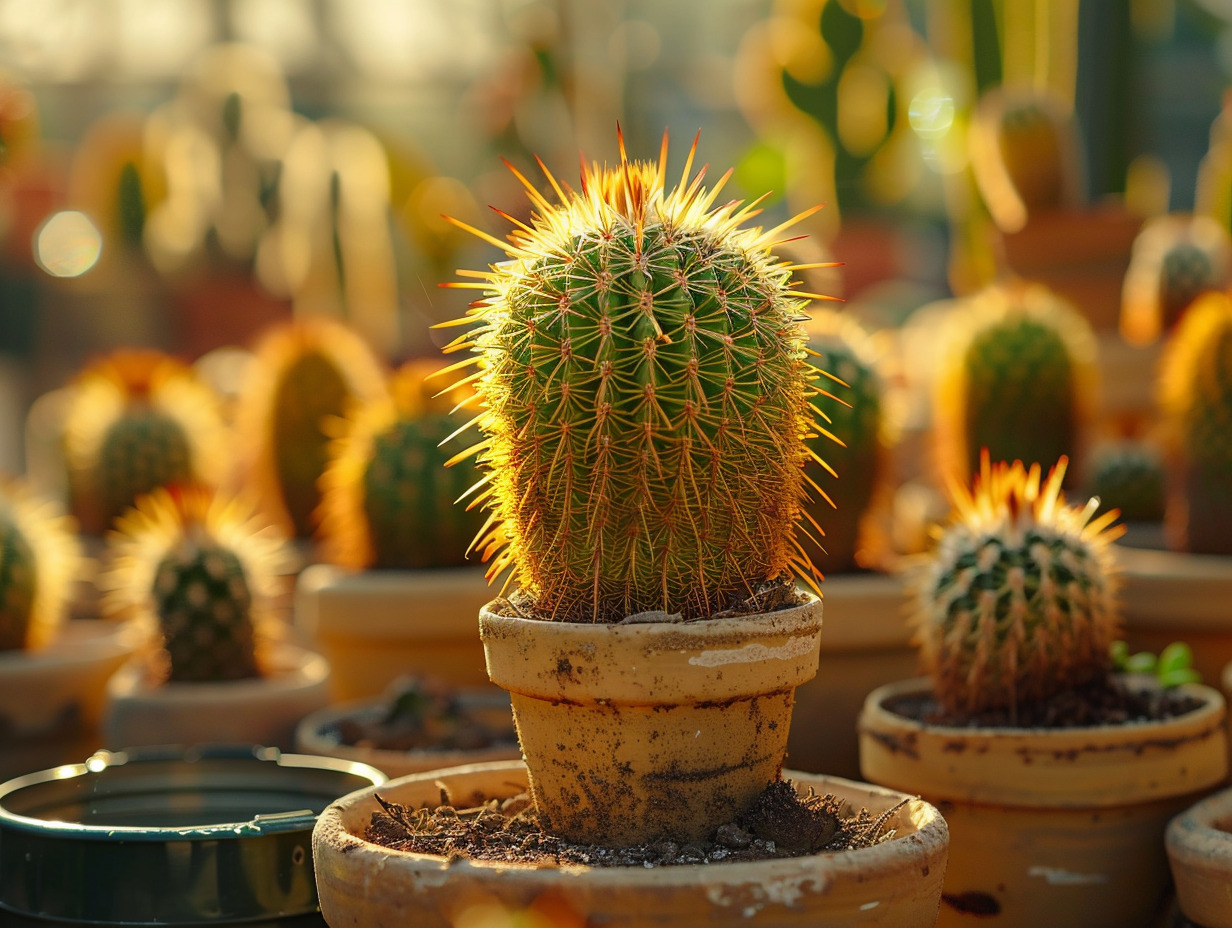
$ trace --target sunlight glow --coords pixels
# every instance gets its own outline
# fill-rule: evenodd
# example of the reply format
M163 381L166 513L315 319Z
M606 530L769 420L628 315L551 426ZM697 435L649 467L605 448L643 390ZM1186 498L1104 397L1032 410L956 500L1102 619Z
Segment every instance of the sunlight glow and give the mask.
M51 276L64 278L80 276L93 267L100 257L102 246L102 236L95 224L88 216L78 211L62 211L52 215L41 225L35 235L34 256L40 267Z

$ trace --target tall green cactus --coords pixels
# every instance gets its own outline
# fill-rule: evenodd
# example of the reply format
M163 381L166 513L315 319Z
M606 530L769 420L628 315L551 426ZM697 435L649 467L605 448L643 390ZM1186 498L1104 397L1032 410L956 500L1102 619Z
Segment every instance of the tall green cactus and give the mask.
M38 649L51 640L63 617L71 585L80 556L73 525L52 502L36 500L22 483L0 481L0 651Z
M946 475L965 481L978 470L981 450L987 448L993 460L1018 461L1047 465L1061 457L1079 458L1093 404L1096 378L1094 337L1088 323L1074 310L1039 285L1012 283L992 287L970 299L952 318L951 341L942 359L934 405L938 458Z
M475 449L490 486L481 495L493 514L478 546L492 559L492 575L515 563L519 580L543 614L562 620L609 621L651 609L696 618L724 609L792 570L810 570L794 527L806 494L804 438L816 430L810 406L815 372L805 359L801 308L812 295L793 289L791 264L774 259L769 250L782 231L743 227L754 210L734 202L715 207L718 189L704 190L701 175L689 179L694 153L691 149L680 185L665 189L666 136L658 163L629 162L622 147L618 166L583 166L580 191L568 190L547 176L560 201L554 205L525 182L537 213L503 242L479 233L506 250L510 259L476 275L483 297L472 309L474 328L451 347L473 349L482 440Z
M1210 293L1193 304L1167 344L1161 366L1160 394L1170 455L1169 482L1166 521L1171 546L1197 553L1232 554L1232 536L1227 528L1232 524L1232 300L1225 293Z
M1006 708L1014 718L1021 707L1092 680L1111 668L1110 646L1119 633L1109 541L1119 533L1107 529L1118 514L1114 511L1092 520L1096 502L1081 508L1067 506L1060 487L1067 463L1062 457L1042 485L1040 465L990 463L986 455L972 486L953 484L954 520L942 536L920 580L915 621L925 667L932 678L937 699L950 713L973 713Z
M476 465L468 459L446 469L445 462L464 447L453 434L457 424L450 415L451 403L432 396L437 390L424 379L442 367L438 360L407 362L390 380L392 398L365 405L348 417L347 431L335 444L322 483L322 539L332 561L349 566L414 569L463 565L470 543L484 522L480 509L454 505L481 478Z

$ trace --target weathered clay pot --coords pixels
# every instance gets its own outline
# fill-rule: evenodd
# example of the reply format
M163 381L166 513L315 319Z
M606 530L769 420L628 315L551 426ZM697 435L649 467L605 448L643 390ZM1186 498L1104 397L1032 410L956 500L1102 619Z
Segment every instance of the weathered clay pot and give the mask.
M1165 843L1180 909L1188 920L1205 928L1232 928L1232 789L1225 789L1196 803L1172 819L1166 830Z
M1161 722L1067 729L958 728L924 724L892 712L894 700L929 690L930 682L919 679L883 686L869 695L860 724L861 766L870 781L922 796L941 810L954 836L938 925L966 925L978 916L997 926L1049 926L1055 928L1145 928L1153 924L1170 883L1162 836L1168 819L1222 782L1228 773L1224 698L1205 685L1188 688L1204 705L1186 716Z
M332 928L402 928L411 912L417 927L444 928L465 924L603 925L610 928L770 925L786 928L793 926L928 928L936 919L948 841L945 823L935 809L921 801L862 783L786 771L799 790L811 787L877 813L907 799L893 820L894 838L867 849L780 860L653 868L564 866L560 868L454 860L389 850L361 839L376 805L374 794L410 806L438 803L443 785L454 802L508 797L526 789L526 769L520 764L483 764L404 777L380 787L355 792L330 805L319 818L313 834L313 856L322 915Z
M388 570L356 571L318 563L307 568L298 578L295 595L295 625L329 661L332 669L331 698L335 703L377 698L393 680L408 673L428 675L460 687L488 687L483 651L477 635L476 613L493 595L480 567L415 571Z
M911 633L907 620L907 579L902 573L827 574L823 584L825 632L821 639L818 674L797 688L785 763L796 769L856 779L860 777L856 723L867 694L876 687L917 673L918 656L910 641Z
M816 674L821 626L821 603L814 598L806 604L766 614L678 623L590 624L542 621L495 614L490 605L480 612L480 629L492 681L510 692L514 716L536 806L550 821L552 830L571 839L618 846L661 837L692 841L746 807L779 773L786 747L795 688Z
M220 682L151 684L145 661L137 657L125 663L107 683L102 733L107 747L113 750L145 745L187 745L222 742L266 745L284 750L292 749L295 727L304 716L328 704L329 664L322 656L284 642L270 649L266 677Z
M103 710L105 689L109 678L138 645L132 630L119 624L92 620L71 620L64 623L51 644L35 652L0 652L0 780L63 764L78 762L100 746L99 725Z

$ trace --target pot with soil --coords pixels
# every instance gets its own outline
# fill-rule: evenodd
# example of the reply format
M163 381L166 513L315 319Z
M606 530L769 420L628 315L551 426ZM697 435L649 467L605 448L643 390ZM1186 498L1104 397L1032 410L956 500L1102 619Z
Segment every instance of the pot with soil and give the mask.
M520 758L508 695L491 686L480 689L458 689L436 679L408 678L399 680L389 687L383 699L326 707L308 715L297 725L295 740L297 752L336 757L367 764L393 777L468 764Z
M917 628L930 678L894 684L870 693L860 724L862 770L872 782L918 794L941 809L954 836L939 923L950 927L983 918L1005 925L1150 927L1163 910L1169 884L1162 834L1169 818L1223 781L1228 772L1224 698L1217 690L1192 683L1166 689L1157 678L1114 672L1112 649L1118 625L1108 531L1115 512L1091 521L1095 505L1068 507L1060 490L1063 460L1041 487L1039 466L989 464L986 458L973 490L956 489L956 514L918 588Z

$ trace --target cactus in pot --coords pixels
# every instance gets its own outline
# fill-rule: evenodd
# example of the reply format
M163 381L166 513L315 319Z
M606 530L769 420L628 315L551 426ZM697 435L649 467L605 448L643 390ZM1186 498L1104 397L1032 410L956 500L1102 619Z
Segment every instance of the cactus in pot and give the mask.
M73 525L54 503L36 498L20 482L0 481L0 651L37 651L52 641L64 617L71 583L80 560L80 553Z

